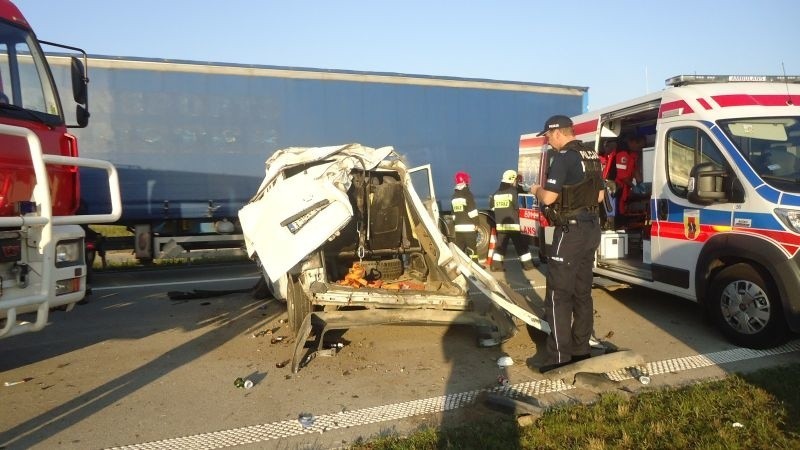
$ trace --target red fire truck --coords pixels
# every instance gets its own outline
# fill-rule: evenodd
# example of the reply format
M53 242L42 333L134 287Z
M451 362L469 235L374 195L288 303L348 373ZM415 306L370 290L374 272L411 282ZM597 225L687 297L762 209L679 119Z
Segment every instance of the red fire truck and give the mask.
M31 27L15 5L7 0L0 0L0 338L41 329L47 324L50 310L59 307L69 310L86 295L85 234L81 224L116 221L121 212L119 187L115 167L106 161L79 158L76 138L67 131L71 127L85 127L88 122L88 79L85 68L86 54L80 49L38 40ZM54 80L40 43L83 56L71 58L73 100L77 104L73 124L67 124ZM105 214L77 215L80 204L79 170L104 171L108 181L108 195L111 200L111 211Z

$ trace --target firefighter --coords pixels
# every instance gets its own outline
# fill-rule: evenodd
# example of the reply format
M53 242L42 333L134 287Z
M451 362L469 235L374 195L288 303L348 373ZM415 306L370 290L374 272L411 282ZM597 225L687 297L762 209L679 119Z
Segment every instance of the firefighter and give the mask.
M478 212L474 198L469 188L470 178L469 174L465 172L457 172L455 175L455 186L451 202L454 215L455 231L455 243L464 253L468 255L473 262L480 265L477 250L477 238Z
M513 242L516 251L522 264L523 270L529 270L535 267L528 245L527 237L521 233L519 218L517 175L515 170L506 170L503 174L499 188L490 199L490 204L495 216L497 235L497 246L491 260L490 270L496 272L504 271L504 259L509 240Z
M545 207L544 212L550 224L554 226L552 240L547 247L548 266L546 278L545 317L552 331L547 338L547 354L544 363L538 370L542 373L590 357L590 340L593 329L593 309L592 288L594 255L600 243L601 233L598 210L604 196L601 165L597 153L575 138L572 121L568 117L559 115L548 119L540 135L546 135L550 144L557 152L554 156L544 185L533 185L531 191Z

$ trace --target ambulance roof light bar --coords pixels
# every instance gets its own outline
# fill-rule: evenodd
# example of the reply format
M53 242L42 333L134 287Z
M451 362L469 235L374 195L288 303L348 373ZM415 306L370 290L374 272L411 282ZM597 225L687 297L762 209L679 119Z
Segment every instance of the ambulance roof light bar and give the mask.
M665 80L665 85L675 87L694 84L713 83L744 82L768 82L791 83L800 83L800 76L766 75L677 75Z

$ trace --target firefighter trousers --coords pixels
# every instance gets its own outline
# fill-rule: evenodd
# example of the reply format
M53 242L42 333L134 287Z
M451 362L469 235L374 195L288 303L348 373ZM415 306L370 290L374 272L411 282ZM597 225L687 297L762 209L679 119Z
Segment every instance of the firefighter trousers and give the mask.
M590 353L590 340L593 330L593 302L591 294L593 275L592 269L595 253L600 243L601 234L599 218L593 220L575 221L554 230L552 250L548 257L545 300L545 319L551 328L551 332L547 339L547 354L544 364L557 364L569 362L574 355L585 355Z
M519 231L497 231L497 246L492 257L492 267L497 268L502 268L505 258L505 254L510 240L512 242L519 257L520 261L525 269L533 267L532 255L530 253L528 236L524 235Z
M477 245L477 231L465 232L456 232L455 234L455 243L466 255L470 257L473 262L478 262Z

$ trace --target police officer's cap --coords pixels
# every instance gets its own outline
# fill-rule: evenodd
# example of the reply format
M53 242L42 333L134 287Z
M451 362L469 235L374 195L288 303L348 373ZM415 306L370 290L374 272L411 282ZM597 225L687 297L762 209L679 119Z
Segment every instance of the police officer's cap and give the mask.
M573 127L573 123L569 117L562 115L554 115L548 119L545 123L543 131L536 136L541 136L549 131L557 129L565 128L569 128Z

